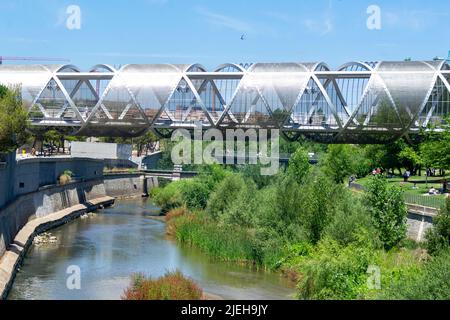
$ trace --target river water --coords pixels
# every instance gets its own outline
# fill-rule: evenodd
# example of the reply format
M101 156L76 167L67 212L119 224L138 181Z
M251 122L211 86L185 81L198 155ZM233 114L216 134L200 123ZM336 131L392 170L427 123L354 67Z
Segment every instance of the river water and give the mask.
M58 243L41 246L32 245L17 276L8 299L120 299L125 288L129 285L131 273L142 273L154 277L159 277L167 271L179 270L196 281L205 292L219 296L225 299L292 299L294 291L279 274L253 270L251 268L215 261L193 248L182 246L165 237L165 224L150 218L158 213L158 209L149 202L140 199L129 201L118 201L114 207L99 211L96 215L85 219L79 219L51 231L58 239ZM66 283L71 274L67 273L69 266L78 266L81 273L81 290L68 290Z

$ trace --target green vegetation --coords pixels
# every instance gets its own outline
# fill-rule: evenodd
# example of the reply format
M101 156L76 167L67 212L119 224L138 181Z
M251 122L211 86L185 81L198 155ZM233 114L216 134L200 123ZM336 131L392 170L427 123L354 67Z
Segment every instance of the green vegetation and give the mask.
M426 235L428 252L433 255L446 250L450 250L450 197L447 197L446 202L443 206L437 217L434 218L434 228L429 230Z
M10 89L4 86L0 85L0 153L6 153L14 151L21 145L25 143L29 137L26 129L27 127L27 114L25 109L22 104L21 97L18 90L14 89Z
M436 227L427 234L424 248L406 238L406 210L404 200L406 189L391 183L382 175L371 176L364 179L367 192L355 193L349 190L343 182L351 175L363 177L372 171L375 161L369 155L375 148L379 151L385 147L328 146L328 151L323 151L319 165L311 166L308 162L307 146L297 143L288 167L272 177L261 177L258 166L242 166L232 167L206 166L200 175L193 179L174 182L153 191L153 199L167 214L167 233L184 245L197 247L210 256L224 261L251 265L258 268L280 271L296 282L298 299L410 299L449 299L448 265L450 259L448 207L436 220ZM391 168L403 168L411 151L402 147L402 164L391 164ZM368 286L372 275L371 270L379 270L381 277L377 280L380 286ZM391 145L392 150L397 150L397 146Z
M406 222L407 210L403 198L401 189L395 186L388 186L386 179L382 175L374 176L369 184L367 195L368 208L373 220L374 225L378 232L379 239L383 244L386 249L390 249L397 245L402 240L406 237Z
M178 271L174 272L168 272L163 277L156 279L148 278L143 275L138 274L133 277L131 286L126 289L122 297L123 300L201 300L203 297L203 293L196 283L190 279L186 278Z

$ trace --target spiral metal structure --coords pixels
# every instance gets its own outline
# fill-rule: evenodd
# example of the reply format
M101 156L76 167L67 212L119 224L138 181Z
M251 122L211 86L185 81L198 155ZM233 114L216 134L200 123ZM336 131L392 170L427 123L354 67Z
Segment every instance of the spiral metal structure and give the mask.
M333 143L387 143L404 136L411 136L432 124L439 127L450 111L450 66L444 61L404 61L398 62L349 62L332 71L325 63L256 63L243 66L235 64L223 64L210 73L200 64L184 65L164 64L144 65L128 64L117 70L108 65L96 65L86 73L71 65L0 65L0 84L18 87L33 130L64 129L78 135L91 136L138 136L151 129L160 134L169 133L174 129L215 128L222 130L233 128L280 129L285 137L294 140L301 136L320 142Z

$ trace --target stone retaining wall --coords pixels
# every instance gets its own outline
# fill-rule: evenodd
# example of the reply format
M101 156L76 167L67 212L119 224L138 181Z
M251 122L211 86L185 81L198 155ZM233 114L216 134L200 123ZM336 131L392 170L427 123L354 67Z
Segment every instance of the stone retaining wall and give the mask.
M14 238L22 227L28 222L34 219L44 217L49 214L71 207L78 204L84 204L90 200L106 196L119 197L141 196L158 183L151 179L147 179L143 178L139 175L115 175L113 176L106 176L102 179L75 183L63 186L53 186L42 188L38 191L24 195L18 197L7 206L0 210L0 257L4 254L9 244L13 242Z

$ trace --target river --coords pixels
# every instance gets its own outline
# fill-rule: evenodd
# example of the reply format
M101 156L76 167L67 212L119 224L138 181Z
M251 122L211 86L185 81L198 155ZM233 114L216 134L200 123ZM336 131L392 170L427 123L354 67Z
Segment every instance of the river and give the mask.
M50 231L58 239L57 243L40 246L32 245L16 278L8 299L76 300L81 299L120 299L125 288L129 285L131 273L141 273L154 277L159 277L167 271L179 270L196 281L205 292L227 299L261 300L270 299L293 299L294 289L278 274L255 270L251 268L215 261L196 249L180 245L165 236L165 224L150 217L159 214L158 209L147 200L138 200L118 201L115 206L98 212L89 218L76 220L70 223ZM77 266L81 272L81 290L68 290L66 283L69 276L67 272L69 266Z

